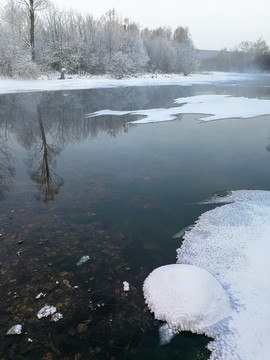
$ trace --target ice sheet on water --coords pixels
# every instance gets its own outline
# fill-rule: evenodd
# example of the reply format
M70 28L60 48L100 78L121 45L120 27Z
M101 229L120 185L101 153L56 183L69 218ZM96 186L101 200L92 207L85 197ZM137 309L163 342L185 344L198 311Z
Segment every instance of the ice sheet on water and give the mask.
M270 282L267 274L270 267L270 191L241 190L228 192L227 196L215 196L206 202L211 203L225 204L202 214L192 229L185 233L182 245L177 251L178 257L178 263L192 264L208 270L221 284L226 290L230 297L233 311L227 325L214 331L212 335L215 340L210 343L209 348L212 352L210 359L227 360L252 360L256 359L268 360L270 351L270 310L269 306L270 290Z
M175 120L179 114L206 114L204 115L199 115L198 119L202 121L207 121L234 118L247 118L266 115L270 114L270 100L254 99L242 97L234 97L226 95L203 95L199 96L196 96L180 98L173 100L176 103L181 105L169 108L162 108L142 110L126 111L109 110L109 109L98 111L94 113L86 114L85 117L94 117L108 115L112 115L119 116L123 115L142 116L144 117L139 120L129 121L132 123L148 123Z

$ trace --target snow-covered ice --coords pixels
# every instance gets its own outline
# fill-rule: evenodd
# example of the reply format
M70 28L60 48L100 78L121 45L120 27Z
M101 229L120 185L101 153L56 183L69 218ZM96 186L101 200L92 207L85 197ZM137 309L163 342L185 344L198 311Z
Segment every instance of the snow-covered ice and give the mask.
M197 116L199 120L206 121L230 118L247 118L266 115L270 114L270 100L265 100L252 98L238 97L234 97L226 95L201 95L175 99L174 102L181 105L169 108L163 108L129 111L117 111L108 109L95 112L96 113L86 114L86 117L91 117L107 115L112 115L119 116L123 115L144 116L142 119L129 122L137 124L175 120L179 114L206 114Z
M185 232L183 243L177 251L178 257L177 264L189 264L206 270L211 274L228 294L232 310L229 317L219 323L219 327L214 325L207 328L205 333L214 339L207 345L211 351L210 360L268 360L270 352L270 309L269 305L270 291L270 282L267 275L270 267L270 192L259 190L240 190L230 192L225 196L215 196L206 202L222 205L201 215L192 229ZM174 301L177 302L182 295L178 293L178 286L172 284L163 300L162 309L154 309L158 315L167 304L169 309L173 301L170 297L176 297ZM195 287L190 293L191 298L193 293L195 299L202 296ZM189 309L186 305L184 309L189 320ZM181 319L177 329L181 330L183 319ZM201 292L207 291L207 287L199 290ZM148 284L148 288L152 288L153 284ZM179 318L178 312L174 317Z

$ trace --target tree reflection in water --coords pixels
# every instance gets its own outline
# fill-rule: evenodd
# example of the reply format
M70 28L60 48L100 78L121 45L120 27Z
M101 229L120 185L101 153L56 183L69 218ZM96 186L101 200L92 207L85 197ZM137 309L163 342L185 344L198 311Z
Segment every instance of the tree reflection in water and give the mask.
M13 166L12 165L12 161L14 160L9 149L8 145L8 141L5 130L0 132L0 201L5 200L6 197L8 192L9 191L13 181L12 180L15 174L15 170Z
M56 158L62 151L61 147L52 144L48 144L46 137L45 130L43 124L41 112L38 106L38 122L39 126L41 143L32 150L29 154L29 158L25 161L29 168L28 172L30 176L31 180L37 183L38 191L37 199L42 201L46 204L53 200L54 200L55 196L59 193L60 189L64 184L64 179L57 175L53 170L56 164Z

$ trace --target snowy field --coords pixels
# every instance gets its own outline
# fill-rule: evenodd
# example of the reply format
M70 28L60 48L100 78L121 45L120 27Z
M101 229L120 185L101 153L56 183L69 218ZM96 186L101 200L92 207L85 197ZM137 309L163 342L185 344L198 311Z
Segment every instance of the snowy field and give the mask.
M4 79L0 79L0 94L20 92L50 91L83 89L106 88L132 86L151 86L174 85L180 85L187 86L195 84L201 84L222 83L245 80L251 80L257 77L255 74L220 73L208 73L206 74L193 74L189 76L173 75L147 75L135 77L125 78L119 80L110 78L105 76L87 77L69 77L67 75L65 80L58 80L59 74L52 74L48 76L43 76L36 80L24 80Z

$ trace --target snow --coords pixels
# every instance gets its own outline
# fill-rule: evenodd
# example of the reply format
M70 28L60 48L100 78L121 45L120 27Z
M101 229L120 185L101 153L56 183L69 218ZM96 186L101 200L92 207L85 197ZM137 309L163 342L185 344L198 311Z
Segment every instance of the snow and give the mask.
M7 335L20 335L22 332L22 325L18 324L14 325L8 330Z
M183 264L173 264L160 267L154 270L147 278L144 283L143 289L146 302L151 310L155 314L155 318L166 322L171 329L176 329L180 331L185 330L197 333L208 333L207 328L228 317L231 311L229 299L227 294L217 280L207 271L196 266Z
M41 308L37 314L37 318L40 319L44 317L47 317L54 314L55 312L56 314L56 308L54 306L46 305L42 308Z
M195 96L179 98L174 100L174 102L181 105L177 107L141 110L129 111L115 111L107 109L95 112L90 114L86 114L86 117L92 117L108 115L112 115L119 116L123 115L144 116L144 118L139 120L131 121L129 122L139 124L175 120L179 114L212 114L209 116L204 115L198 117L199 120L206 121L230 118L247 118L266 115L270 114L270 100L255 99L242 97L234 97L226 95L201 95L199 96Z
M128 282L126 281L124 281L123 284L123 291L128 292L130 290L130 286Z
M201 215L193 227L185 232L183 243L177 251L178 257L177 264L172 266L183 266L179 264L189 264L204 269L210 273L228 294L232 310L228 319L221 321L217 326L213 325L206 329L205 334L210 335L213 339L208 346L211 351L210 360L268 360L270 351L270 309L269 305L270 291L270 282L267 276L270 264L270 191L254 190L240 190L216 195L205 203L214 203L222 205ZM179 311L175 313L176 322L172 314L168 317L166 311L171 306L178 307L179 298L184 299L175 280L170 282L166 293L159 294L163 300L152 308L152 297L149 302L148 289L155 288L157 280L156 276L151 280L145 280L148 282L146 293L149 305L161 319L171 322L181 330L184 319L179 316ZM205 297L205 286L190 288L188 299ZM184 314L189 322L190 320L191 305L184 304ZM192 325L190 330L198 332L204 329L198 319L198 330ZM168 276L161 273L159 282L163 285L163 281ZM200 305L200 309L203 313L205 308ZM192 278L195 272L187 275ZM176 281L183 282L182 278ZM183 286L183 292L187 291ZM148 283L153 281L153 285ZM176 319L180 319L179 324Z
M90 260L90 256L89 255L85 255L83 256L77 261L76 265L79 266L80 266L85 263L89 260Z
M259 76L254 74L222 73L217 73L213 72L208 74L201 73L188 76L174 75L158 75L154 76L148 75L142 75L137 77L133 77L120 79L114 79L107 76L79 77L69 77L67 76L65 80L58 80L60 74L55 74L48 76L43 76L36 80L26 80L4 79L0 79L0 94L24 92L47 91L72 90L81 89L108 88L134 86L151 86L174 85L179 85L188 86L196 84L222 83L246 80L251 80Z
M49 91L84 89L107 88L134 86L156 86L173 85L190 86L194 84L217 84L229 82L234 84L240 81L252 80L260 77L260 74L251 74L221 73L214 72L206 74L201 73L188 76L174 75L142 75L137 77L133 77L120 79L115 79L104 76L86 77L71 77L64 80L58 80L59 74L55 74L50 76L44 76L36 80L26 80L0 79L0 94L24 92ZM87 117L92 117L106 115L116 115L114 116L128 115L140 117L140 120L130 121L132 123L146 123L175 120L179 114L200 114L199 120L205 121L229 118L244 118L267 115L270 114L270 100L264 100L239 97L234 97L223 95L202 95L175 99L175 103L179 105L169 108L164 108L129 111L120 111L107 109L84 115Z

